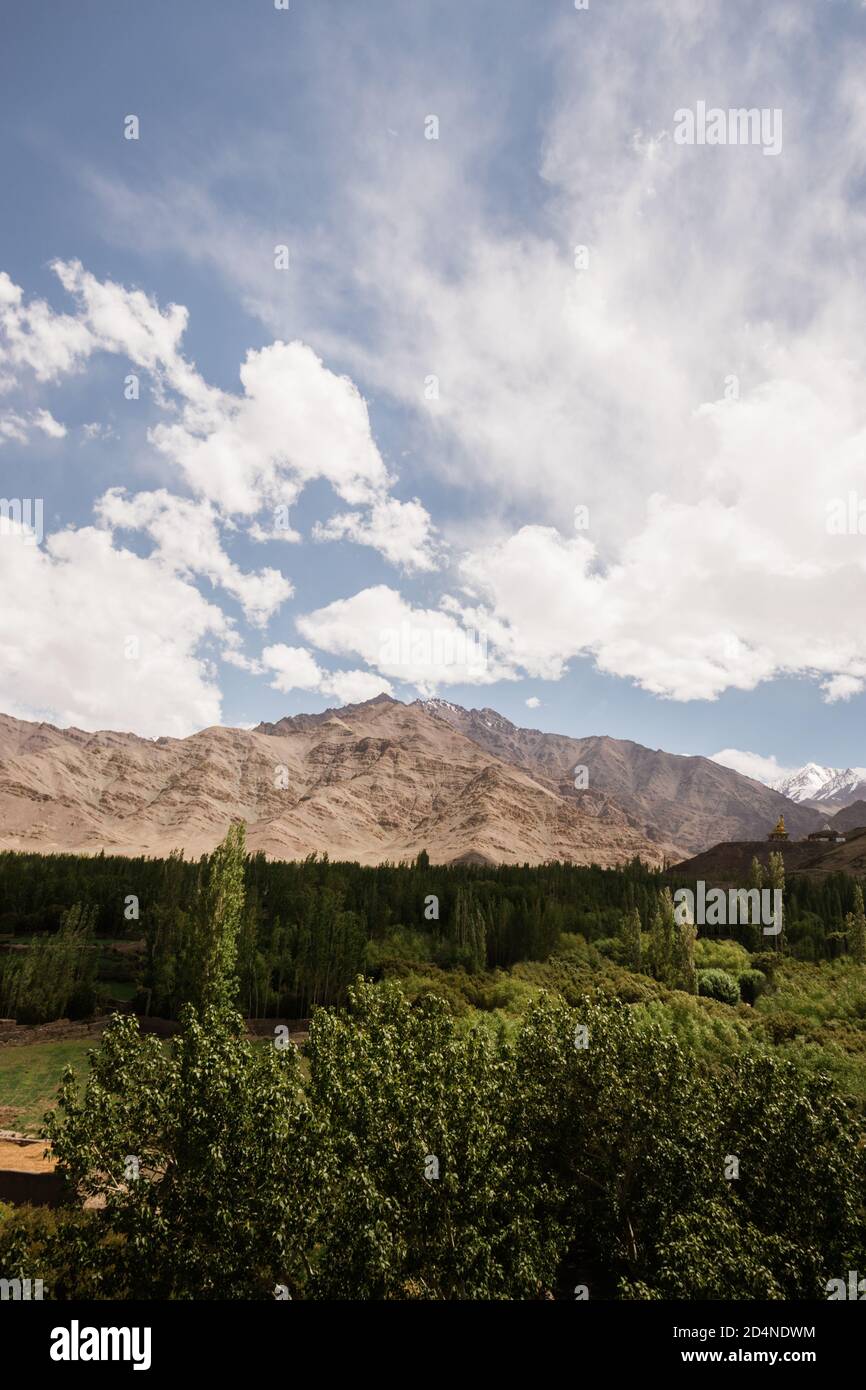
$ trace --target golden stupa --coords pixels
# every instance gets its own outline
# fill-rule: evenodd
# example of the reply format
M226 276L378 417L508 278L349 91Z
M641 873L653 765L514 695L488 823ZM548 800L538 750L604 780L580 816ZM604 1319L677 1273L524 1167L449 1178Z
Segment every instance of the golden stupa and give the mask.
M784 816L782 813L775 827L768 836L768 840L788 840L788 833L785 828L784 820Z

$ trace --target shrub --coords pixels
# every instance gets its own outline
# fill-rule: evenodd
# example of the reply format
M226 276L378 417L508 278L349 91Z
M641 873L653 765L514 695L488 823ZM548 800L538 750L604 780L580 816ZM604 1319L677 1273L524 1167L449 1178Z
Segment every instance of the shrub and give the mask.
M742 972L739 977L740 995L743 1001L749 1004L753 1004L757 998L764 990L767 984L767 978L760 970L749 969Z
M726 971L736 978L743 971L747 969L753 964L746 949L738 942L724 938L702 937L697 940L695 947L695 962L698 970L721 970Z
M719 969L711 969L698 971L698 991L701 996L708 997L733 1006L740 1002L740 990L736 979L726 971Z

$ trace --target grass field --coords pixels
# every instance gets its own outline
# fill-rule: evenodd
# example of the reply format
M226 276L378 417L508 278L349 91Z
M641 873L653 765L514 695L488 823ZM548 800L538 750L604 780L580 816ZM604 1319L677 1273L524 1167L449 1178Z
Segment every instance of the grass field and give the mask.
M58 1083L66 1066L71 1065L80 1073L86 1072L86 1056L96 1040L87 1038L0 1048L0 1128L15 1129L30 1134L42 1133L42 1114L55 1102Z

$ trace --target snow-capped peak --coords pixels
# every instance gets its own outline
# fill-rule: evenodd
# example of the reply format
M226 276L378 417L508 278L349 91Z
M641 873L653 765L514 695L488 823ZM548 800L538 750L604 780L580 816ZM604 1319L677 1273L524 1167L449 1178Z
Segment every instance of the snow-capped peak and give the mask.
M829 768L810 761L798 770L771 784L774 789L796 801L801 801L815 797L829 780L838 773L838 769Z
M825 802L836 801L841 803L855 792L862 795L866 781L866 768L850 767L844 769L824 767L815 763L808 763L802 768L774 784L774 789L798 802Z

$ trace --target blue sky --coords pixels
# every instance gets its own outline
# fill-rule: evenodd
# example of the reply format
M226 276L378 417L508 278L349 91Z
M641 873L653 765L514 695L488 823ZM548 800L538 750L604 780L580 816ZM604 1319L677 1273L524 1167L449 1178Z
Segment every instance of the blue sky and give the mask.
M754 4L727 0L592 0L585 12L568 3L364 3L252 0L104 5L8 5L0 54L0 146L5 208L0 237L0 492L8 499L44 499L39 537L8 523L0 540L5 639L0 708L24 718L179 735L212 722L244 724L389 692L493 706L517 722L574 734L606 733L678 752L734 751L729 761L767 777L807 761L861 765L866 646L861 624L866 535L827 523L834 504L866 496L866 372L864 368L864 8L853 0ZM782 148L770 155L759 143L677 144L677 111L708 107L777 111Z

